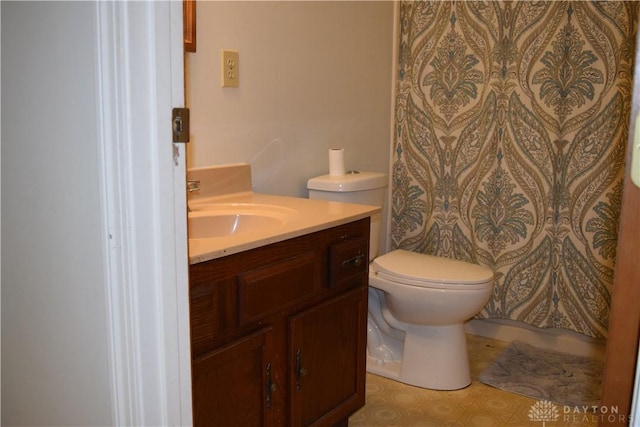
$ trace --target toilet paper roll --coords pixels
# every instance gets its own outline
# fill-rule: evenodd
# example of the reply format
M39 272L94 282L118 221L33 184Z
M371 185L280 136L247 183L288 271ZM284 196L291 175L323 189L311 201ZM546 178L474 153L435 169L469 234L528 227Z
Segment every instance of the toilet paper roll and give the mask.
M329 148L329 175L338 176L345 175L344 150L343 148Z

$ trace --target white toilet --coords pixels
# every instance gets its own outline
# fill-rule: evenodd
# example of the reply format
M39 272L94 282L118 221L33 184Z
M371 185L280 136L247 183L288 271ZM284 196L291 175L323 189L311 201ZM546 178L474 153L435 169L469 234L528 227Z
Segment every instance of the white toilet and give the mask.
M371 220L368 329L367 346L367 371L418 387L441 390L454 390L468 386L471 382L463 323L480 311L489 299L493 288L493 272L485 267L465 262L401 250L395 250L377 258L381 228L381 215L375 215ZM310 198L380 206L384 207L387 179L385 174L370 172L353 172L341 176L325 175L310 179L307 184Z

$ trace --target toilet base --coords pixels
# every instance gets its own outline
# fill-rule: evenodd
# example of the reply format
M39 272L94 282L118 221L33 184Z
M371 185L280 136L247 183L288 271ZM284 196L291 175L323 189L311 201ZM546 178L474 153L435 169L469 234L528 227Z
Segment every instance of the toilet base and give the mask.
M455 390L463 388L471 384L471 378L466 343L463 325L427 326L423 325L417 326L405 324L405 335L402 361L382 361L371 356L367 357L367 371L372 373L418 387L439 390Z
M370 356L367 356L366 367L367 372L397 381L403 382L400 379L401 362L395 361L384 361L384 363L380 363L380 360Z

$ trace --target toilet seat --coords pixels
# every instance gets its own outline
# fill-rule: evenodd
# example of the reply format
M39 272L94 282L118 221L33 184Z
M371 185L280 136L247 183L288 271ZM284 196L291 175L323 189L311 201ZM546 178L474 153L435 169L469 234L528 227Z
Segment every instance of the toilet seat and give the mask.
M401 284L436 289L483 289L492 284L493 272L489 269L482 266L448 258L439 257L398 249L377 258L372 262L372 271L380 277L389 281Z

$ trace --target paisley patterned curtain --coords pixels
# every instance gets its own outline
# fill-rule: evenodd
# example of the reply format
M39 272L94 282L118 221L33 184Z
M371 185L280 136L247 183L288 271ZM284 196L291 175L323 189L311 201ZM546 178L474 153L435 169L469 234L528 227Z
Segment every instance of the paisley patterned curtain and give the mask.
M490 266L496 274L493 296L478 317L512 319L535 326L570 329L594 337L606 337L612 288L626 141L628 133L637 9L636 2L536 1L402 1L401 7L392 193L392 246Z

